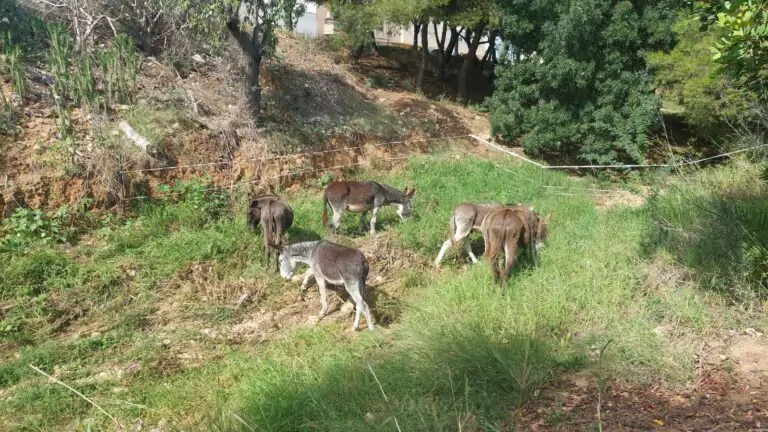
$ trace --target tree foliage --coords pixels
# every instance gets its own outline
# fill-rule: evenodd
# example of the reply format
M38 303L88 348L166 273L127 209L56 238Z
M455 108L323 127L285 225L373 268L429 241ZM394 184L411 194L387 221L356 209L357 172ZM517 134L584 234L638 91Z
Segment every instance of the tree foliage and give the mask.
M574 0L567 2L535 0L527 2L505 2L503 35L520 44L516 49L524 55L518 60L508 59L501 64L497 73L495 92L489 101L493 133L507 139L522 137L521 142L527 149L570 150L575 148L580 158L587 161L601 163L623 160L642 161L647 131L658 121L660 103L653 91L652 82L643 53L647 49L671 47L673 40L668 30L676 20L678 7L671 1ZM520 30L510 25L522 23Z
M731 76L742 81L760 96L764 100L768 100L768 0L708 0L695 3L704 21L713 23L719 28L723 30L723 36L711 47L714 54L713 59L724 66L724 70Z
M724 32L721 28L703 26L686 14L673 28L679 42L669 53L655 52L648 54L649 61L654 73L655 83L665 101L674 112L681 108L681 116L699 137L717 137L722 135L723 130L727 123L741 122L754 101L754 94L739 86L735 81L720 73L718 66L712 59L710 48L716 44Z

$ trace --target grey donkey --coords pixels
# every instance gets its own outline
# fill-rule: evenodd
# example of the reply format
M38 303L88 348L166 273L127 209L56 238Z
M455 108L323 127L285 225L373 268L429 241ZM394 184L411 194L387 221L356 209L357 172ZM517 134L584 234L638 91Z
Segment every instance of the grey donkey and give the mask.
M294 216L292 210L288 204L278 196L273 194L268 194L255 197L250 203L247 214L247 223L254 229L261 226L264 247L264 251L266 266L269 267L271 252L270 244L286 244L285 233L292 225ZM279 263L276 255L275 260L275 272L277 272Z
M355 304L355 316L351 331L358 329L361 313L365 314L368 329L372 331L374 327L369 307L364 299L369 266L367 259L361 251L325 240L318 240L295 243L290 245L271 245L280 252L280 274L283 279L289 280L293 277L298 263L303 263L309 265L302 288L304 288L309 276L314 276L320 291L321 305L320 317L324 317L328 311L326 284L343 285Z
M372 181L336 181L331 183L325 188L323 196L324 200L323 205L322 222L325 227L327 223L327 207L331 207L333 215L330 225L334 230L338 228L342 216L345 210L355 213L360 213L359 231L365 230L365 217L368 212L372 212L370 223L370 234L375 236L375 226L379 209L383 206L392 204L396 206L398 214L402 220L411 216L411 200L416 190L407 188L402 191L388 185Z

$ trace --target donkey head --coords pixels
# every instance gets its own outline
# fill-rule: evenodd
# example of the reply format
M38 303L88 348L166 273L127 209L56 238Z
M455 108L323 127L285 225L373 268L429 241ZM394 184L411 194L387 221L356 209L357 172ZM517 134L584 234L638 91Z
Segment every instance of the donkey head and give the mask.
M279 245L270 243L269 247L275 250L279 253L278 259L281 277L285 280L289 280L293 277L297 264L297 262L291 254L288 246Z
M258 200L253 199L250 204L247 213L247 224L253 227L254 229L257 228L260 222L261 214L261 208Z
M397 204L397 211L399 218L404 219L410 217L412 213L411 201L416 189L410 189L406 187L403 192L403 196L404 198L402 203Z
M551 213L542 219L540 215L536 214L538 225L536 235L536 248L539 249L543 246L548 234L548 225L551 215Z

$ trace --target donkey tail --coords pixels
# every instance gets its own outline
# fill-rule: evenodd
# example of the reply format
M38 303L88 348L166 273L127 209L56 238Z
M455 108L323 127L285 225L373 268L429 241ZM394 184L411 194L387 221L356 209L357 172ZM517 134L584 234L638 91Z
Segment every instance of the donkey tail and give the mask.
M323 203L322 222L323 226L326 226L327 222L327 209L329 205L327 194L327 190L323 195Z
M487 231L485 242L486 249L484 254L487 259L492 262L498 257L502 250L508 233L508 228L505 226L490 226Z

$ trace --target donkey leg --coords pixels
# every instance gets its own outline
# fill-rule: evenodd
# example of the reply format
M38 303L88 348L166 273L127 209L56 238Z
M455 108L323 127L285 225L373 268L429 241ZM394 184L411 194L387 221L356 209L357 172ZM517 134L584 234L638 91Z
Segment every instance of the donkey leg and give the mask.
M504 295L508 284L509 275L512 267L513 266L517 256L517 239L512 240L514 241L508 242L505 246L505 265L503 275L502 295Z
M333 214L330 225L333 230L338 230L339 225L344 211L343 208L340 208L332 207Z
M365 211L360 214L358 230L360 233L364 232L366 223L365 219L367 212L368 211Z
M440 250L434 262L435 267L438 267L443 258L445 254L450 248L452 244L452 242L450 238L449 239L445 241L442 245Z
M270 257L270 252L271 254L270 248L267 243L267 241L265 238L264 243L264 251L265 267L268 271L269 267Z
M320 317L323 317L327 315L328 308L328 304L326 286L326 280L322 277L316 277L316 281L318 285L320 293L321 301L321 310L319 314Z
M370 222L370 235L374 236L376 232L375 231L375 227L377 218L377 214L379 210L379 207L374 207L372 211L372 214Z
M362 297L361 290L360 291L361 285L365 282L354 282L347 285L347 290L355 304L355 318L352 326L351 331L356 331L359 326L359 324L361 313L365 314L368 329L373 331L373 322L370 314L370 310L367 304Z
M499 283L500 275L500 269L498 263L498 256L496 256L491 262L491 268L493 276L494 281L495 283Z
M314 275L311 268L312 267L308 268L304 275L304 277L303 281L301 285L301 291L306 291L310 278Z
M464 240L464 245L465 249L469 256L469 257L474 265L475 264L479 261L475 255L472 250L471 245L471 243L468 238Z

